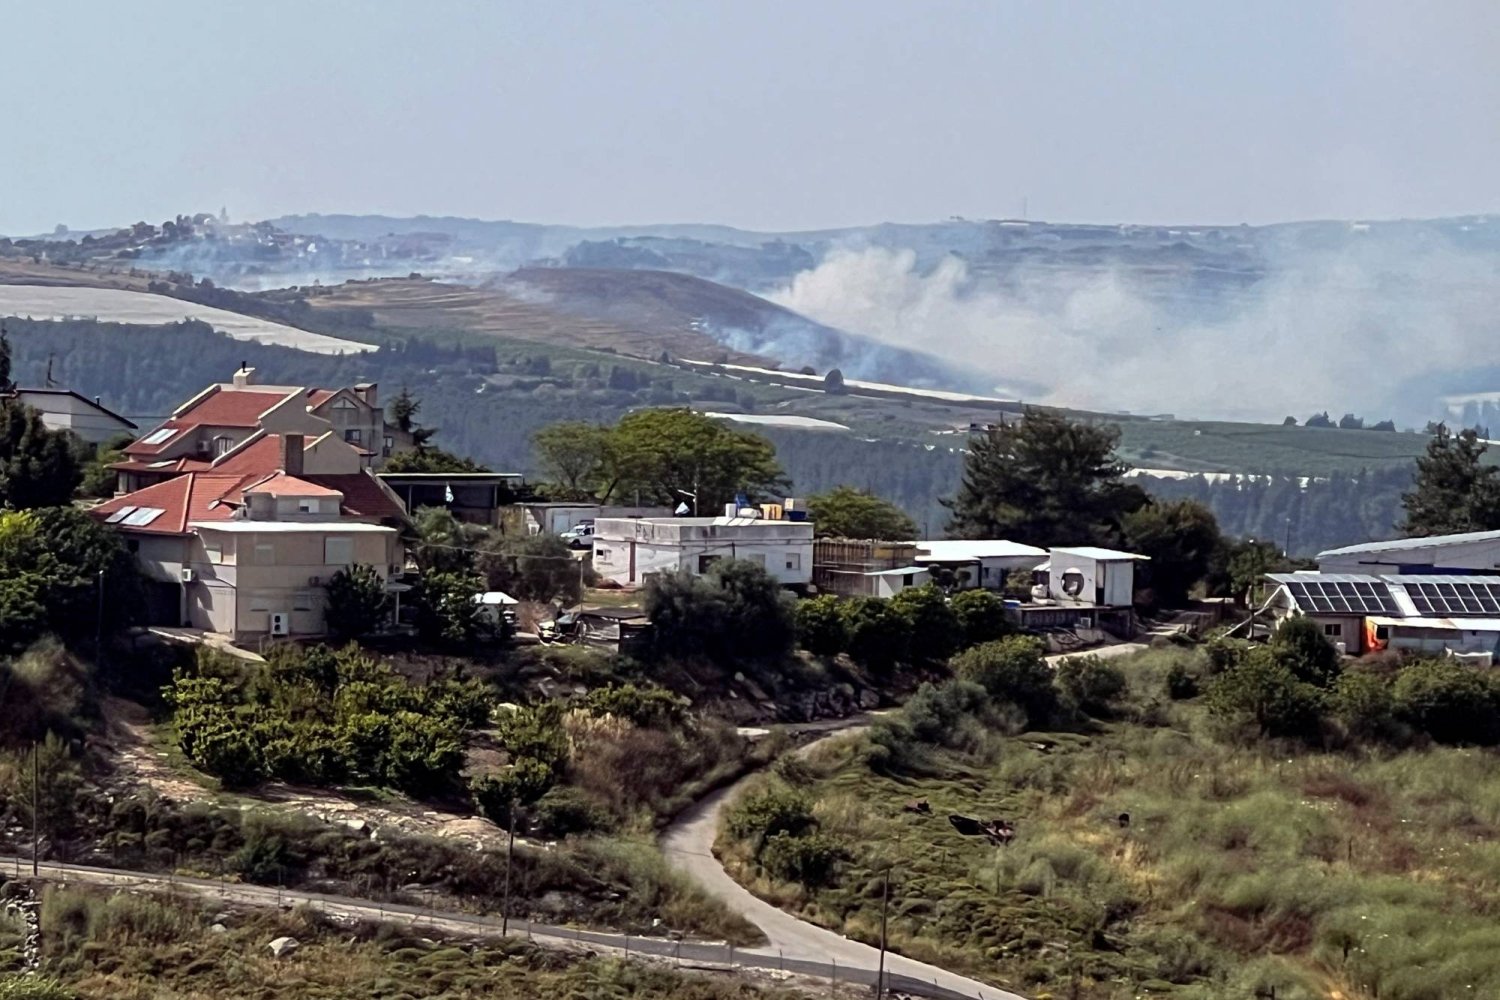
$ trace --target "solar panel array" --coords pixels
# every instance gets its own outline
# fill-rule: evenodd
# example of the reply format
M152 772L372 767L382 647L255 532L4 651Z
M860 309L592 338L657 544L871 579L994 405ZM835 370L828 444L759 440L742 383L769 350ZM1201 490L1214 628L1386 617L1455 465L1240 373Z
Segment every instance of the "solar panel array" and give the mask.
M1500 618L1500 584L1484 582L1469 582L1454 580L1450 582L1404 582L1407 594L1419 614L1442 616L1482 615Z
M1309 579L1289 582L1285 584L1301 610L1316 613L1342 613L1395 615L1400 612L1387 587L1380 583L1360 581L1334 581Z

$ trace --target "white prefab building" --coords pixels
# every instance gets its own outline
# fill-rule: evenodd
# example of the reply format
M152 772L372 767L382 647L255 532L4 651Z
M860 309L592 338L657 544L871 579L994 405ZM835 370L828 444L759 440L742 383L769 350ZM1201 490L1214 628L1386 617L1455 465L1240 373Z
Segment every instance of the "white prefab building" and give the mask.
M1403 575L1414 574L1432 575L1482 573L1492 574L1500 569L1500 531L1487 531L1376 542L1347 546L1318 553L1317 561L1320 572L1343 574Z
M1032 571L1047 559L1048 552L1044 549L1005 540L934 540L918 542L915 562L929 570L942 568L952 572L956 589L1003 589L1010 571Z
M813 523L740 517L683 517L679 518L601 518L596 520L593 541L593 569L603 578L624 587L639 586L649 574L682 570L703 575L716 560L735 558L759 563L784 586L806 586L811 582L813 558Z
M1048 570L1048 595L1059 603L1087 605L1104 608L1131 607L1134 599L1134 565L1149 558L1141 555L1095 547L1052 548Z

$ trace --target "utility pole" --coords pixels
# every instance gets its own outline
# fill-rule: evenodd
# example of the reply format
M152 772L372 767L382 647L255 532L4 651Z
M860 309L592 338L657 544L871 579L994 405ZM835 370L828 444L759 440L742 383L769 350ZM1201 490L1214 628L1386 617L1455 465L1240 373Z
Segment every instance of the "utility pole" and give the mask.
M96 659L101 666L104 657L103 648L103 642L105 607L105 570L101 568L97 575L97 585L98 595L96 625Z
M509 905L515 833L516 811L517 803L513 797L509 805L508 832L508 842L502 904L502 936L508 934Z
M884 874L880 932L880 944L877 983L876 1000L882 1000L885 996L885 958L887 946L887 922L890 881L890 868L887 867Z
M38 744L33 740L32 767L33 786L31 795L32 815L32 872L33 878L39 877L39 761Z

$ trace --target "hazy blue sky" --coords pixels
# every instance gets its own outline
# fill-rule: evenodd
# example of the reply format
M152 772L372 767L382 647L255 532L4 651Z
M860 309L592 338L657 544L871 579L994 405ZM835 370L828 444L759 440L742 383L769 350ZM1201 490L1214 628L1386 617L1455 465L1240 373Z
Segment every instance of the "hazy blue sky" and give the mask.
M1391 0L1119 3L800 0L793 2L317 2L69 3L7 3L0 39L0 233L103 226L225 206L239 220L299 211L451 214L572 223L715 221L766 229L1018 214L1028 198L1031 217L1070 221L1257 222L1296 218L1421 216L1496 211L1500 155L1500 3Z

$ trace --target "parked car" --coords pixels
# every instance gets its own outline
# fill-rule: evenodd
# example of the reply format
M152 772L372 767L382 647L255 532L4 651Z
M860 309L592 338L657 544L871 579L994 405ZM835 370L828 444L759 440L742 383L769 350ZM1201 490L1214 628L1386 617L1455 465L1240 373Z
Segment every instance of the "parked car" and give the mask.
M582 523L561 533L559 537L567 543L570 549L578 550L591 548L594 531L593 523Z

